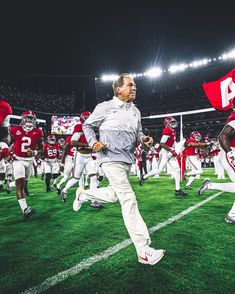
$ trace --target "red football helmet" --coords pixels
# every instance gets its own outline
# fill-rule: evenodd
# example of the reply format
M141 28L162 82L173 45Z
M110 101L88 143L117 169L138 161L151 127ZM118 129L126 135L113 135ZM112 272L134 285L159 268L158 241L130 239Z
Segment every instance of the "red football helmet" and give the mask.
M54 135L50 134L49 136L48 134L47 141L49 145L54 145L56 142L56 137Z
M176 120L172 117L167 117L166 119L165 117L164 124L165 127L176 128L177 126L178 125Z
M36 117L35 113L30 110L28 111L26 111L22 113L21 118L21 125L24 131L28 132L32 131L32 129L36 127Z
M58 139L58 143L60 146L64 146L65 144L65 139L64 138L60 138Z
M82 124L84 123L86 119L90 116L91 113L86 111L82 113L80 117L80 120Z
M200 141L202 137L200 133L198 131L194 131L190 133L190 137L196 140L196 141Z

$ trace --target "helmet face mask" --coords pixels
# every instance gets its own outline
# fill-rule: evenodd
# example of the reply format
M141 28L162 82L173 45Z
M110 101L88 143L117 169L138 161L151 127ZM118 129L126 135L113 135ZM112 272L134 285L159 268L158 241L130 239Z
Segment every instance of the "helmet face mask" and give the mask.
M167 117L164 121L164 126L167 127L173 128L173 129L177 127L178 125L177 121L172 117Z
M64 138L60 138L59 140L58 138L58 143L60 146L64 146L65 144L65 139Z
M24 131L29 132L33 130L36 126L36 117L35 113L34 113L31 111L26 111L22 113L21 118L21 125Z
M200 141L202 137L201 138L201 134L197 131L193 131L192 133L191 131L190 137L196 140L196 141Z
M56 137L53 135L49 135L47 138L48 144L50 145L54 145L56 142Z
M89 117L91 113L86 111L82 113L80 117L81 124L82 123L84 123L88 117Z

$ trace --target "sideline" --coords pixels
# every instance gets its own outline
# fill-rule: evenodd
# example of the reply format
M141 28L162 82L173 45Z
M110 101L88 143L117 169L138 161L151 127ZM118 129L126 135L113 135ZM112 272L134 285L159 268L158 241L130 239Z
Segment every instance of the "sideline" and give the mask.
M106 259L110 256L132 244L131 239L127 239L122 242L114 246L107 249L102 252L87 259L82 261L73 267L69 269L59 273L47 279L43 282L38 285L31 288L19 294L37 294L47 290L59 283L72 276L76 275L83 270L87 269L95 263ZM189 213L194 210L215 198L225 192L219 192L199 202L176 215L171 217L165 221L154 226L149 229L150 234L151 234L164 227L178 220Z

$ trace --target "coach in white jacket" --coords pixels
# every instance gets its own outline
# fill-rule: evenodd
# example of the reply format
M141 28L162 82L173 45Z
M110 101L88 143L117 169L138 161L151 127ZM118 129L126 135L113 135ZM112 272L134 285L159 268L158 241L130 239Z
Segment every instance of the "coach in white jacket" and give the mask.
M144 136L142 130L140 113L133 103L136 96L136 85L131 74L124 73L116 80L113 83L114 96L112 100L98 104L83 126L83 130L88 143L95 152L99 152L99 159L105 174L109 181L109 186L104 188L84 190L82 188L78 188L74 202L73 208L76 212L80 209L83 203L89 200L95 200L106 203L119 201L121 205L124 222L130 236L135 246L139 262L154 265L164 256L164 250L160 249L156 250L148 246L151 242L147 227L139 212L136 197L131 187L129 180L129 175L131 166L134 161L134 149L137 143L141 142L147 145L151 144L154 140L149 136ZM98 127L99 131L99 141L97 140L95 131Z

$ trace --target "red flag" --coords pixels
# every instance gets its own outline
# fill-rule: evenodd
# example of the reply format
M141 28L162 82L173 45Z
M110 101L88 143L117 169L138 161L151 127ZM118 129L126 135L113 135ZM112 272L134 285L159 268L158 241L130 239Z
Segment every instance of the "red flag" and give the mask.
M210 103L215 109L220 110L227 110L233 107L233 105L232 101L235 96L235 69L231 71L225 76L216 81L210 82L202 85L205 93Z

